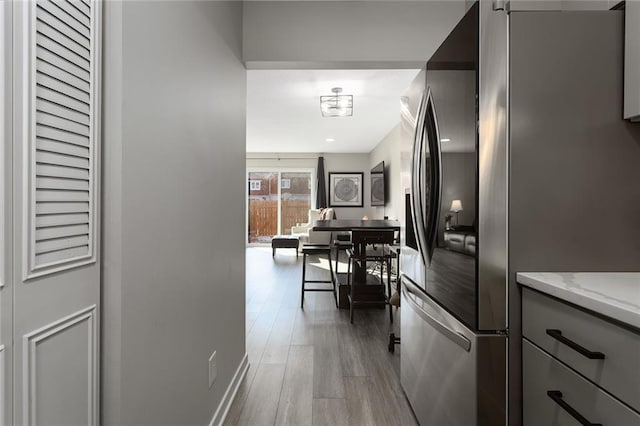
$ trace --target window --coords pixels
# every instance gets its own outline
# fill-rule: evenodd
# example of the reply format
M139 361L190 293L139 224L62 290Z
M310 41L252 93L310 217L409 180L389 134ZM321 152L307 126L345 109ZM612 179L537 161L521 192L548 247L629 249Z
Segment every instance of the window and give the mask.
M291 234L291 228L298 223L305 223L308 219L308 212L311 207L311 190L312 172L308 170L261 170L257 169L256 171L248 171L247 181L249 182L247 227L248 243L269 243L272 237L280 234L287 235Z

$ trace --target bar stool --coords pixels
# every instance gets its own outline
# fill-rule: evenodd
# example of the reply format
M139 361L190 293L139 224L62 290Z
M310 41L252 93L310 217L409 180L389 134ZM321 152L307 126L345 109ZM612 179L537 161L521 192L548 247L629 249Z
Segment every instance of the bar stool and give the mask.
M301 307L303 310L304 306L304 294L306 291L321 292L333 292L336 305L338 308L337 292L333 268L331 260L331 247L328 245L303 245L302 251L303 255L302 276ZM307 256L310 255L326 255L328 260L331 280L308 280L306 277L306 270ZM305 288L306 283L332 283L332 288L313 288L309 289Z

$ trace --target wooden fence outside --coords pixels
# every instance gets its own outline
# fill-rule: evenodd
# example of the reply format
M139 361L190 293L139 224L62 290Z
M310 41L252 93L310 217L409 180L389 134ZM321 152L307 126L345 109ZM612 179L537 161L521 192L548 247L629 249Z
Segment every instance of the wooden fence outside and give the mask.
M269 242L272 236L277 235L277 200L259 200L251 199L249 202L249 242ZM282 234L287 235L291 234L291 227L296 226L297 223L306 223L308 220L308 211L310 208L310 201L306 200L282 200Z

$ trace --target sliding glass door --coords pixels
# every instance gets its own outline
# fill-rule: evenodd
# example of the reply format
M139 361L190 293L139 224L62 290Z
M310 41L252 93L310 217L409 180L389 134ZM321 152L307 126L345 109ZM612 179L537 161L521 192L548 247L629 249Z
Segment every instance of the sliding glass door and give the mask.
M248 191L247 242L251 244L269 243L274 235L291 235L291 227L308 221L308 211L311 207L313 187L312 180L314 173L310 170L249 170L248 175Z
M270 242L271 238L278 233L278 202L279 198L278 189L278 172L249 172L248 175L248 242L251 243L263 243Z
M299 223L306 223L308 220L308 211L311 207L311 192L312 184L310 172L282 172L280 182L281 193L280 198L280 234L288 235L291 234L291 227L295 226Z

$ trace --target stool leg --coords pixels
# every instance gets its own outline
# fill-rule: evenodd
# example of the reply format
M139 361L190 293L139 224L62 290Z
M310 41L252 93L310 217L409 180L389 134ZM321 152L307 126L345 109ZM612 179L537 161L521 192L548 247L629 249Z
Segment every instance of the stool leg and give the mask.
M354 295L354 291L355 283L353 282L351 282L350 289L350 308L350 323L353 324L354 304L355 304Z
M396 291L400 296L401 288L401 282L400 263L400 253L397 254L396 267Z
M390 302L391 296L391 261L389 258L386 262L387 274L387 283L388 301ZM393 323L393 310L392 312L393 307L392 307L391 303L387 303L389 304L389 310L390 322Z
M302 278L301 293L301 309L303 309L304 302L305 282L306 264L306 260L307 254L303 252Z
M331 280L333 288L334 297L336 306L337 309L338 305L337 294L336 281L334 276L334 272L331 261L331 252L329 251L327 255L329 263L330 270L331 276Z
M274 257L276 252L276 248L274 247L272 247L272 257Z

